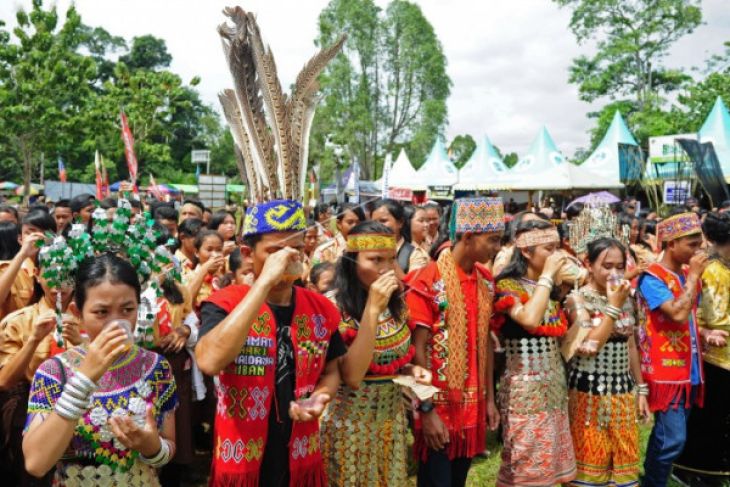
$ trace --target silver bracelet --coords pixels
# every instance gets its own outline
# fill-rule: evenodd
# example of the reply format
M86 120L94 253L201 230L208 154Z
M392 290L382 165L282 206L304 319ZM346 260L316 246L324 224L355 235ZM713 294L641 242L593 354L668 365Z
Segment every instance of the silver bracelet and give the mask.
M542 275L538 278L538 282L542 280L545 280L549 282L551 286L551 288L554 283L554 282L553 278L547 275Z
M54 410L57 414L63 418L73 422L77 422L83 416L86 411L86 409L76 406L64 399L63 394L56 403Z
M82 390L87 389L93 392L98 388L98 384L93 381L84 374L78 370L75 370L73 376L69 380L69 382L74 381L78 381L79 385Z
M141 462L156 468L159 468L169 463L171 455L171 448L169 442L165 438L160 437L161 445L160 450L154 457L148 458L140 454L138 458Z

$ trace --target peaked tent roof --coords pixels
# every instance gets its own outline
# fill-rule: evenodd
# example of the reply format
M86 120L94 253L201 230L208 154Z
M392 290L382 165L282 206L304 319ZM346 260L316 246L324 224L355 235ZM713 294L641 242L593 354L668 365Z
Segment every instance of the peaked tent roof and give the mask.
M489 138L485 135L477 145L472 155L459 172L459 183L455 185L454 189L470 191L471 190L486 190L509 189L514 181L510 176L509 170L505 165L502 159L494 147Z
M417 172L418 180L413 182L418 185L433 186L452 186L458 182L458 171L448 157L446 149L443 141L439 136L435 143L425 162Z
M389 177L389 183L390 187L401 188L418 189L412 186L418 178L417 172L410 161L404 149L401 149L400 153L391 167ZM425 189L424 187L419 189Z
M531 145L527 155L521 158L511 171L511 176L517 181L512 185L512 189L523 190L571 189L571 184L568 163L555 144L546 127L543 126Z
M623 185L620 181L620 168L618 144L638 145L620 113L617 109L612 121L603 138L591 155L580 166L570 165L571 182L575 188L607 188L622 187Z
M720 96L718 96L712 109L701 128L699 132L699 137L701 142L712 142L720 164L723 174L726 178L730 178L730 113Z

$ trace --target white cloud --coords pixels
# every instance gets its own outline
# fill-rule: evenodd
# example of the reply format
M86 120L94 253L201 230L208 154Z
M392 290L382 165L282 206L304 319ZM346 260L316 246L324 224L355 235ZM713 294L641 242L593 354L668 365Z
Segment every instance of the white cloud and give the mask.
M578 46L568 28L570 13L548 0L422 0L417 2L434 27L448 58L448 72L453 82L449 104L448 137L470 132L476 139L485 133L504 151L524 153L541 126L546 124L561 151L571 156L575 149L590 144L587 132L592 124L585 114L595 108L579 100L576 87L568 83L568 68L573 57L588 50ZM76 0L75 4L86 24L103 26L112 33L129 39L135 35L150 34L164 38L173 57L172 68L187 80L198 74L202 79L200 90L205 100L217 107L217 92L231 84L215 27L223 21L222 8L238 3L231 0ZM302 65L315 50L313 40L317 32L317 18L327 0L248 0L239 4L256 13L263 32L275 53L282 83L288 86ZM688 67L701 64L710 52L718 52L723 42L730 39L730 13L725 0L704 0L703 11L706 24L676 44L668 60L668 65ZM28 8L30 0L0 2L0 18L12 21L14 11L21 5ZM59 9L64 12L71 1L58 0ZM377 0L378 5L385 7L387 0Z

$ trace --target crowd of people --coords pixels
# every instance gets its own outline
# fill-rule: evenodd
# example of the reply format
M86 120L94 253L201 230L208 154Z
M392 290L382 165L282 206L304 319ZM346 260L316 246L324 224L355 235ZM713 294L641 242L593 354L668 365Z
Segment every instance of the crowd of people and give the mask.
M415 463L418 486L465 486L472 459L487 452L489 430L502 446L497 485L640 485L640 425L654 421L643 464L642 486L664 486L672 473L688 485L725 485L730 479L730 412L722 390L730 380L730 212L696 212L680 206L666 217L632 211L631 205L573 205L558 222L537 211L506 212L499 197L473 197L419 206L388 200L305 209L293 200L260 203L240 212L209 212L196 200L180 205L103 200L85 194L50 207L0 208L0 411L0 467L5 485L182 485L198 449L211 451L210 485L409 486L409 464ZM128 207L131 224L142 221L174 258L168 267L144 276L128 248L97 248L74 269L71 285L60 285L44 253L65 236L70 241L83 231L95 242L100 217L114 221ZM149 291L154 289L153 341L136 340Z

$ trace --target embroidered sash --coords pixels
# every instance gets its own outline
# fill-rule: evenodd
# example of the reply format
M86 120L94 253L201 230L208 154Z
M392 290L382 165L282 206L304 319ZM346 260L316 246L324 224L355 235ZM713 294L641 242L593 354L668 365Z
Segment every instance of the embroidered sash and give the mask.
M639 344L641 355L641 365L643 378L649 385L650 394L647 398L652 411L666 411L674 399L681 393L685 394L687 408L691 403L691 376L692 348L690 326L694 327L695 336L699 338L695 304L691 312L693 319L678 324L667 317L660 309L650 310L645 298L641 294L637 293L639 303L645 318L643 324L639 329ZM659 263L652 263L645 272L663 282L672 293L675 299L681 296L684 291L680 280L677 275L668 270ZM698 360L701 380L700 390L694 402L702 407L704 392L704 378L701 355ZM698 346L697 354L702 354Z
M218 375L219 380L215 426L215 439L210 486L235 486L258 487L261 466L268 434L268 419L275 393L274 381L277 359L276 324L272 310L264 303L250 330L246 343L235 360ZM331 335L338 323L328 315L336 311L326 299L301 288L293 287L296 294L291 334L295 358L295 398L299 399L307 396L313 391L325 366L327 348ZM293 422L289 451L290 486L326 487L327 481L320 451L319 421ZM208 300L230 313L248 292L249 286L238 285L226 287ZM288 405L280 405L281 414L288 414Z

